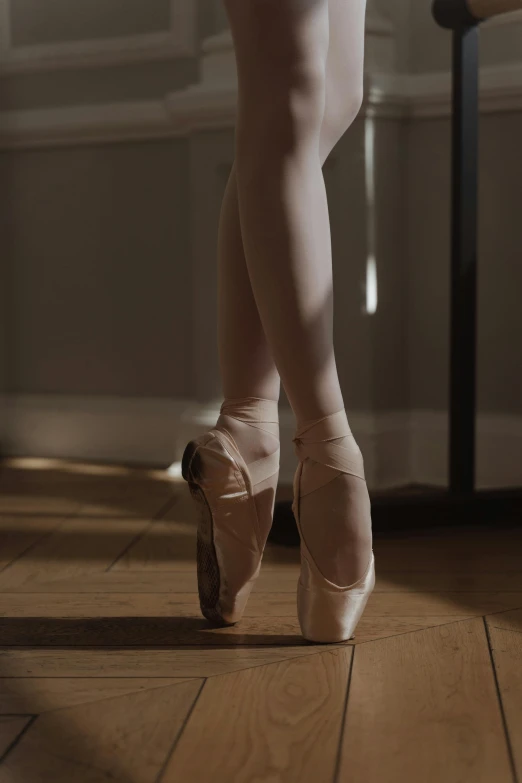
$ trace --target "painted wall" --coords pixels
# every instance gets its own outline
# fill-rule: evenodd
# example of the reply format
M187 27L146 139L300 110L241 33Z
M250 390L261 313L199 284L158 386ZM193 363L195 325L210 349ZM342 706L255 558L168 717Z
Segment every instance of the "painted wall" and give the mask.
M189 315L190 243L186 193L188 180L186 142L161 142L22 151L4 153L4 183L9 183L8 226L4 239L6 255L14 260L11 279L10 390L16 393L101 394L157 396L187 396L190 392L188 370L189 352L184 325Z
M518 302L522 283L522 224L520 220L522 205L522 160L518 151L522 128L522 113L485 114L481 118L479 216L478 404L481 411L520 415L522 411L522 366L519 358L522 340L522 312ZM408 321L411 403L413 408L444 409L447 404L448 374L449 269L447 261L450 233L447 205L450 197L450 125L448 120L436 119L411 123L408 130L408 159L407 166L409 295Z
M185 138L142 138L120 142L59 144L0 150L4 298L1 327L8 336L4 353L4 386L0 393L216 402L220 395L215 327L216 303L215 242L221 199L233 157L233 128L199 129ZM347 409L363 416L420 410L443 415L447 405L449 200L449 117L403 117L393 112L361 116L335 149L324 169L331 217L335 283L335 342L339 371ZM481 223L479 399L481 410L503 416L522 414L522 369L517 359L522 331L522 311L518 304L522 270L519 262L522 239L519 141L522 113L513 103L512 110L484 113L481 122ZM227 27L224 11L219 1L201 0L195 9L197 47L193 54L87 67L0 69L1 111L49 110L163 100L164 95L199 81L199 46L206 37ZM123 20L120 0L106 1L102 15L93 0L75 6L83 21L71 17L63 0L47 0L45 17L39 13L39 0L13 0L12 43L35 46L76 41L80 33L99 39L154 34L168 26L169 0L132 1ZM399 74L428 74L449 68L449 36L432 24L429 0L376 0L368 6L393 24L395 43L394 67ZM522 25L485 27L482 37L485 67L514 63ZM365 312L368 263L374 256L377 275L377 306L375 314Z

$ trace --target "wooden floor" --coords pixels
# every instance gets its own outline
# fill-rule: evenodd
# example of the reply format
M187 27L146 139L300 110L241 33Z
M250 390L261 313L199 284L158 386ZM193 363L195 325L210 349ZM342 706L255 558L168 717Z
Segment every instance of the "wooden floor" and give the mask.
M295 609L296 551L268 547L262 572L243 622L238 627L213 630L199 617L194 564L195 536L194 516L186 484L149 472L34 462L8 463L0 472L0 783L185 783L410 783L514 783L522 780L522 528L493 532L482 529L394 535L374 542L378 582L352 644L334 646L308 645L299 635Z

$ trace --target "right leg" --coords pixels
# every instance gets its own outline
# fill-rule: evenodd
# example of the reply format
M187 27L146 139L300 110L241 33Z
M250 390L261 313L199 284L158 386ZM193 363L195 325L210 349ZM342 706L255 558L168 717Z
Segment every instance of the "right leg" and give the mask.
M251 284L262 325L299 426L343 409L333 349L332 274L328 208L321 168L326 147L334 145L323 130L328 93L327 64L340 64L338 46L330 50L330 22L328 0L225 0L235 44L239 82L239 101L236 137L236 172L243 241ZM301 518L308 544L316 539L320 557L331 581L345 585L367 565L370 543L368 494L351 491L359 480L343 474L306 497ZM333 505L340 509L339 519L319 525L317 512ZM363 35L361 4L358 0L359 24L339 31L339 35ZM334 13L341 0L330 0ZM342 444L348 439L340 435L336 442ZM355 2L342 1L353 10ZM361 53L361 43L351 50Z

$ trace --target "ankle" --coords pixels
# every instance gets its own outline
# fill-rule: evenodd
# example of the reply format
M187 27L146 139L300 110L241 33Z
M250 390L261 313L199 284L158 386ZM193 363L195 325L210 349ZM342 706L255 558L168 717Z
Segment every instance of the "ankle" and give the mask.
M296 431L298 431L309 428L333 417L335 417L336 420L340 418L342 413L346 418L346 412L344 407L333 410L331 409L318 409L315 415L310 415L310 411L307 412L308 416L304 417L301 415L296 415Z
M215 428L224 431L232 438L241 454L247 463L272 454L279 446L279 428L278 405L277 401L253 397L225 399L221 407L220 415Z
M358 461L361 455L360 450L350 428L345 409L336 412L315 420L309 420L300 424L296 429L293 440L296 454L301 461L313 453L317 455L315 459L321 462L320 454L326 459L331 446L339 446L354 457ZM330 464L328 460L323 464Z

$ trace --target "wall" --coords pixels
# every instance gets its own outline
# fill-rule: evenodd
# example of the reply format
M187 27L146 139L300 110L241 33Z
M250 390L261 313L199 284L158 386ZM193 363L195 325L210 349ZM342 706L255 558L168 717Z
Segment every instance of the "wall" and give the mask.
M7 208L2 215L8 287L8 436L4 441L11 452L165 463L178 460L184 439L213 423L220 400L215 327L216 302L215 241L221 199L232 160L235 99L233 56L227 36L209 37L227 28L221 2L179 0L132 1L121 15L121 0L75 6L84 22L72 18L62 0L48 0L48 14L40 19L37 0L10 0L17 8L12 27L12 48L0 72L0 169ZM365 109L324 166L332 228L335 286L335 342L340 378L352 425L363 447L371 483L379 487L411 480L445 482L449 213L449 99L447 73L450 37L431 24L428 1L369 2L367 49L368 83ZM522 110L520 82L509 44L513 31L505 24L483 31L486 61L498 69L482 74L486 104L481 139L480 400L479 481L488 484L515 480L522 440L520 371L513 337L522 327L515 294L520 277L520 179L518 145ZM293 421L282 395L284 481L291 479ZM375 259L377 278L376 313L366 312L368 271ZM506 64L499 72L500 40L505 41ZM492 444L505 458L491 462ZM193 45L185 23L190 16L193 24ZM94 36L78 45L79 34Z
M522 226L520 221L522 162L518 151L522 122L522 113L483 114L481 121L479 209L480 230L478 323L478 404L481 411L520 415L522 411L522 376L519 358L522 315L518 302L522 281L521 251L522 245ZM408 143L409 282L410 387L413 408L444 410L447 404L448 365L449 269L446 259L450 239L447 205L450 195L450 128L448 119L434 119L410 124Z
M141 139L124 143L68 144L65 132L59 144L39 148L40 144L20 143L20 148L1 151L3 195L5 201L3 242L10 267L8 387L11 394L42 393L165 396L190 396L190 353L184 333L190 302L186 295L190 273L190 216L187 210L188 164L187 139ZM44 6L35 0L1 0L0 9L4 22L0 77L0 104L5 117L46 119L84 106L85 117L105 109L163 99L166 93L197 81L199 45L216 25L216 8L206 0L194 7L193 50L179 36L181 11L187 18L187 0L112 0L101 3L78 1L72 15L62 0L48 0Z
M0 87L0 103L3 111L88 105L113 102L138 101L163 97L170 89L178 89L196 80L198 71L197 43L212 31L214 14L208 0L202 0L197 7L192 0L127 0L106 0L102 3L77 0L71 14L71 5L61 0L1 0L0 9L3 38ZM193 31L186 35L178 19L188 17L185 9L193 5ZM194 48L188 45L189 38L194 38Z
M189 396L189 352L183 328L189 316L189 216L186 199L187 175L186 141L64 147L60 149L18 150L4 154L4 180L9 186L7 234L4 239L6 256L15 260L11 276L10 391L16 393L104 394L130 396Z

